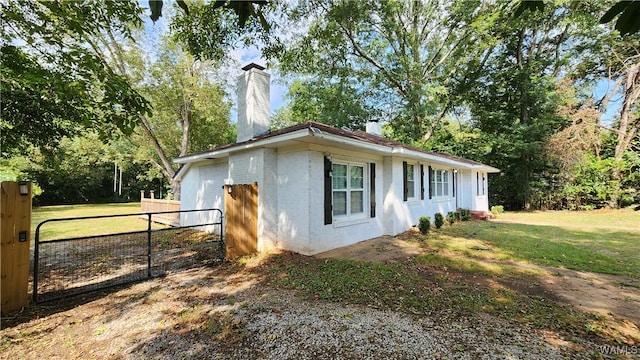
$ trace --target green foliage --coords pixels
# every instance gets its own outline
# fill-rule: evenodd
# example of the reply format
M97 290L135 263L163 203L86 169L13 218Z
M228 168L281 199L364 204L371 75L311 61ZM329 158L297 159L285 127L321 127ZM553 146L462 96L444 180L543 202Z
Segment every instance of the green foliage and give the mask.
M455 222L460 221L460 213L456 211L449 211L447 214L446 218L447 222L451 225L453 225Z
M215 72L211 62L197 60L191 55L183 51L179 45L165 39L159 48L157 61L149 67L146 83L140 90L154 106L154 115L148 118L154 134L162 146L167 157L171 158L207 149L227 143L227 136L231 105L225 100L226 94L219 82L210 75ZM149 142L143 140L137 144L142 147L150 147ZM156 149L149 149L150 154Z
M0 158L0 182L8 181L12 181L16 182L21 181L32 181L28 173L27 174L29 159L22 156L17 156L10 158ZM38 196L42 194L43 190L37 183L32 183L32 195L35 203L38 203Z
M19 170L23 179L31 180L42 189L42 193L33 199L36 205L62 204L95 203L137 200L141 189L155 188L159 186L142 178L137 174L144 174L148 165L133 162L131 158L119 159L112 146L102 142L96 132L88 132L80 136L72 138L63 138L56 147L35 148L31 147L27 149L25 155L12 157L5 161ZM114 189L114 162L118 162L123 172L122 181L122 196L118 196Z
M592 155L586 156L584 160L575 166L572 181L564 187L562 194L568 208L572 210L585 210L604 207L616 207L628 205L636 201L638 181L640 173L640 165L637 161L639 156L630 150L623 159L608 158L602 159ZM620 180L625 177L625 181Z
M468 81L482 65L479 58L490 52L494 43L490 30L495 17L491 13L495 6L478 2L454 1L443 4L425 1L348 1L327 3L319 0L296 3L291 12L294 21L313 17L309 30L276 55L283 74L299 74L301 88L291 91L292 107L302 109L314 109L311 116L318 114L332 124L361 128L367 119L387 120L396 139L406 141L428 138L436 131L444 115L453 105L453 95L461 94L468 90ZM464 74L458 69L469 69Z
M92 128L106 135L112 132L114 126L126 133L131 133L137 122L138 114L151 111L148 102L134 90L125 77L118 74L105 59L103 51L108 49L100 40L107 31L121 39L131 39L133 28L141 25L139 3L128 1L73 1L55 2L43 1L11 1L3 6L3 44L20 43L19 47L8 45L2 45L2 80L3 96L2 119L0 127L3 131L2 152L6 153L8 149L24 149L28 144L41 145L51 145L64 136L76 133L78 127Z
M340 128L363 129L364 125L375 112L371 105L362 100L367 97L366 92L355 79L341 79L337 81L329 81L320 77L319 79L295 80L289 85L287 96L289 104L280 110L275 126L279 127L307 121L316 121Z
M250 0L252 1L216 1L206 2L200 1L190 2L187 8L185 2L177 2L183 11L179 11L174 14L171 25L172 37L185 46L186 50L198 59L205 59L217 62L227 59L230 51L240 43L247 45L259 40L264 44L270 44L272 40L271 35L272 25L267 21L266 15L275 6L265 1Z
M640 14L640 2L634 1L619 1L614 5L604 14L600 20L600 23L607 23L612 21L615 17L619 15L614 28L619 31L621 35L633 34L640 31L640 20L637 19Z
M437 229L440 229L444 223L444 217L441 212L440 214L439 212L434 214L434 223Z
M421 233L424 234L428 234L431 225L431 221L429 216L423 216L419 218L419 222L418 227Z
M501 205L493 205L495 206L491 206L491 213L492 213L494 217L496 217L500 214L504 213L504 207Z
M2 103L0 121L0 129L2 136L0 147L3 156L22 151L30 144L39 146L54 145L64 136L76 133L79 124L88 124L92 123L91 114L83 100L83 92L82 85L62 71L45 69L36 59L15 46L7 45L0 48L0 67L2 83Z
M472 218L470 209L460 208L458 211L460 215L460 220L463 221L470 221Z

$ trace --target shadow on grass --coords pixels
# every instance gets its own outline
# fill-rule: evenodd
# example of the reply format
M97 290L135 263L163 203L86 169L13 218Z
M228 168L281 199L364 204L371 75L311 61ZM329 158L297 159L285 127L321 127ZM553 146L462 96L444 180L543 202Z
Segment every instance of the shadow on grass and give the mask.
M628 276L640 279L640 232L624 231L595 230L591 231L570 229L554 226L531 225L489 222L473 222L444 227L434 234L435 238L450 237L450 241L469 239L479 240L487 244L495 255L504 260L513 260L529 262L541 265L565 268L574 270Z

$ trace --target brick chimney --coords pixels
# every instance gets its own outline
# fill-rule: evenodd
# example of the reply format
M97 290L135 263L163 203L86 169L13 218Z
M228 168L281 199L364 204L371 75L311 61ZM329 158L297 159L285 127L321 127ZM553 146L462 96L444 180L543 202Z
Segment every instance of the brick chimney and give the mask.
M381 126L379 122L375 121L368 121L366 124L366 132L370 134L381 136L382 135Z
M245 72L237 78L238 105L237 134L237 142L241 142L249 140L257 136L265 134L269 131L270 95L270 74L263 71L265 67L252 63L242 68Z

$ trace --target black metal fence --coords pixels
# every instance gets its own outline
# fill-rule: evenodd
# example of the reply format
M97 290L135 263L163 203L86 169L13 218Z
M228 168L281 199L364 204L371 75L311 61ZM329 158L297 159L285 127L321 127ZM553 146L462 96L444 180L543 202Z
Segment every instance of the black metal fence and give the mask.
M218 263L224 259L223 231L223 215L220 209L204 209L202 210L189 210L52 219L43 221L37 226L35 234L33 272L33 300L37 303L49 301L125 284L163 275L168 272L200 265ZM189 225L171 226L158 224L153 221L154 216L172 214L177 213ZM97 221L111 221L108 226L116 228L126 223L125 227L132 227L131 231L97 234L105 230L98 230ZM71 229L83 235L67 238L54 238L55 229Z

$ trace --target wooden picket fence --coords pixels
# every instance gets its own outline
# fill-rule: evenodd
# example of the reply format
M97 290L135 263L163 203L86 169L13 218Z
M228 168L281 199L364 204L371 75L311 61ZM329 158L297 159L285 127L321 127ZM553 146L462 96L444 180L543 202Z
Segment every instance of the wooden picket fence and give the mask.
M149 198L145 198L145 192L141 190L141 212L144 213L166 212L173 211L173 213L161 214L154 214L151 221L173 226L180 226L180 201L171 200L155 199L153 191L151 193Z

